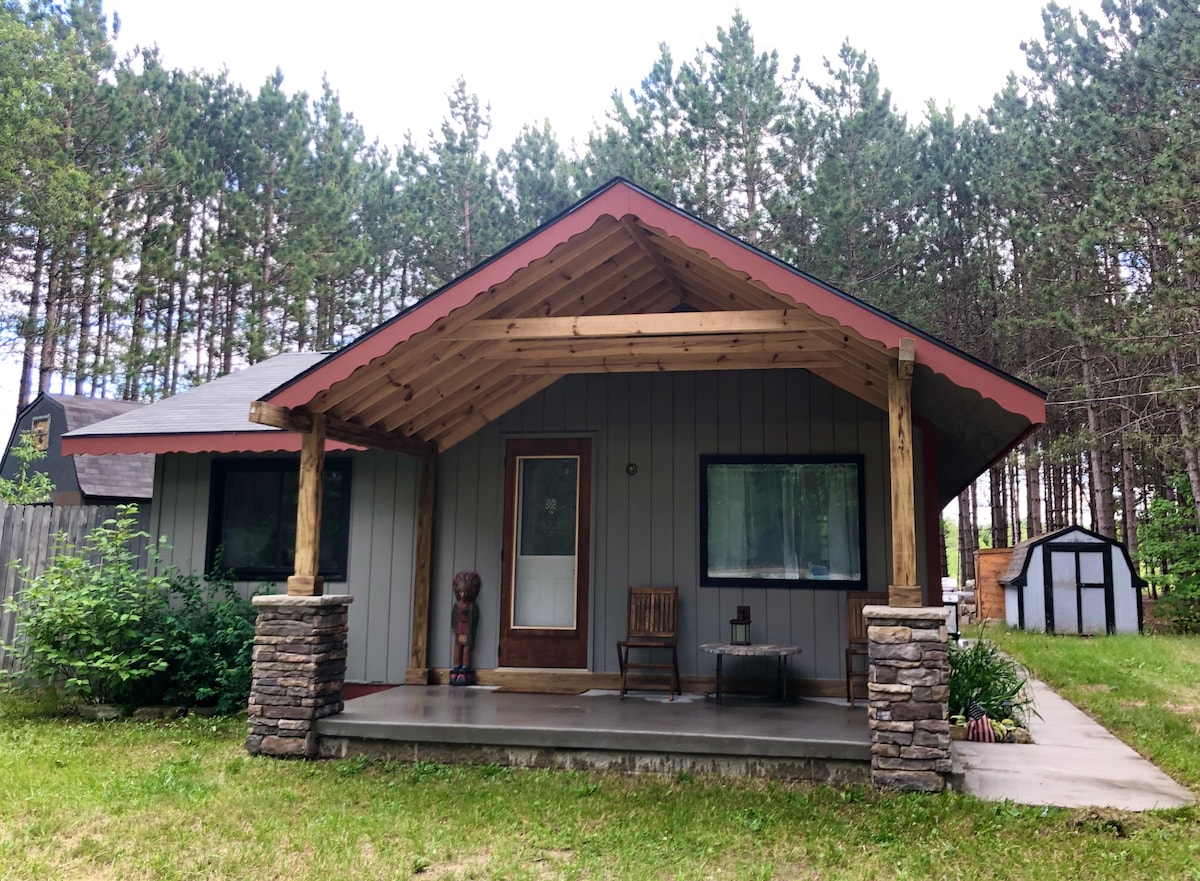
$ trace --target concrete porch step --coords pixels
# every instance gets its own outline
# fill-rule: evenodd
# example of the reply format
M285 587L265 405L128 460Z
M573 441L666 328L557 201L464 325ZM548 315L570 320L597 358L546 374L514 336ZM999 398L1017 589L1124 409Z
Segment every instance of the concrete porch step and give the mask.
M612 692L590 692L577 696L495 693L491 688L401 687L349 701L344 712L317 722L323 756L364 754L410 760L417 758L537 766L580 767L637 771L733 773L842 782L868 782L870 749L865 710L836 702L805 700L783 706L757 702L717 705L691 693L675 699L631 693L623 702Z

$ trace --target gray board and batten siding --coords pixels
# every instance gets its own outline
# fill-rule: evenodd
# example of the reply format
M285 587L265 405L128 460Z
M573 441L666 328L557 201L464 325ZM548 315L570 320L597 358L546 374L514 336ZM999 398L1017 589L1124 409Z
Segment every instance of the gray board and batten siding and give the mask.
M483 582L476 667L487 668L497 665L500 594L504 444L510 437L579 435L593 438L593 461L590 602L590 669L596 672L618 671L615 643L625 635L628 586L678 586L680 591L679 663L682 675L712 675L714 659L697 648L701 643L726 641L739 604L751 606L753 641L802 645L804 652L790 663L793 677L840 680L846 639L845 591L839 589L699 587L699 456L705 454L861 454L864 459L866 507L866 574L870 590L886 591L890 576L888 414L802 370L569 375L442 454L439 461L430 665L450 664L450 581L455 571L477 570ZM919 580L925 582L924 522L918 517ZM916 489L918 510L923 509L923 475L918 436ZM629 462L638 465L635 476L625 473Z
M351 594L355 601L349 605L348 681L404 683L410 643L418 462L412 457L371 450L353 454L347 582L327 582L326 593ZM199 574L205 567L213 454L166 454L158 456L155 481L154 532L165 536L170 548L161 552L165 563ZM287 585L244 582L236 586L244 596L256 591L283 593ZM244 454L248 458L271 458L277 454Z
M627 590L630 585L680 587L680 671L685 675L712 675L713 658L698 651L701 643L727 640L737 605L751 605L754 641L802 645L804 653L792 660L791 675L808 679L840 680L846 639L845 592L839 589L699 587L699 456L703 454L862 454L864 463L866 516L865 564L869 590L886 591L890 576L888 415L804 370L770 370L567 376L439 456L429 665L450 666L451 581L456 571L473 570L482 576L476 668L496 667L498 653L505 440L516 436L590 436L593 458L589 667L596 672L617 672L615 643L625 635ZM347 681L367 683L403 683L410 645L418 460L375 450L354 455L348 581L327 584L326 592L351 594ZM169 538L168 562L198 573L204 567L212 455L168 454L157 457L154 531ZM923 510L924 482L919 436L916 432L917 508ZM918 517L918 576L926 583L924 520ZM628 462L639 466L635 476L625 474Z

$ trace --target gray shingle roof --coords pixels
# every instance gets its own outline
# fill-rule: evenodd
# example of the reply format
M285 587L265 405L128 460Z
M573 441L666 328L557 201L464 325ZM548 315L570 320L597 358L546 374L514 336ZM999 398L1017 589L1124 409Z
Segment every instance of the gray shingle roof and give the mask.
M91 497L134 499L152 499L155 454L139 453L135 454L97 456L91 455L78 455L74 457L77 480L82 494Z
M249 421L250 404L327 357L327 353L285 353L165 399L121 414L78 430L68 432L68 437L96 437L129 435L200 434L237 432L279 431L274 428Z
M47 394L46 397L63 407L65 418L66 430L69 431L85 427L121 414L147 406L144 402L116 400L69 395L53 395Z

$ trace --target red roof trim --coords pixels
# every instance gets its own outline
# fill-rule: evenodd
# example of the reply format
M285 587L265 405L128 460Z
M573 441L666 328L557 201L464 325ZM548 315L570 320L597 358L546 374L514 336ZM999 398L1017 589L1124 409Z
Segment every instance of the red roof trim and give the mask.
M901 338L917 334L916 362L952 379L958 385L975 390L1007 410L1040 425L1045 419L1044 396L964 354L880 313L865 304L814 281L798 271L644 193L624 181L617 181L489 262L324 361L266 398L280 406L299 407L361 367L470 302L474 297L551 252L553 248L589 228L605 214L618 220L628 214L674 237L783 294L885 346L897 347Z
M246 432L226 432L150 435L102 435L67 437L62 438L62 454L67 455L101 455L105 454L166 453L299 452L301 436L293 431L260 431ZM342 443L327 442L326 450L354 450L360 448Z

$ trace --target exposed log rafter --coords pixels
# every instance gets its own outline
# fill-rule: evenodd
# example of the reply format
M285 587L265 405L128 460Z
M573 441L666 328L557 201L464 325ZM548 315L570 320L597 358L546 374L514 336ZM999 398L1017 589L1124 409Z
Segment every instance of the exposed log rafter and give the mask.
M325 436L329 439L353 445L385 450L423 457L435 453L435 448L426 442L407 438L397 434L386 433L345 421L325 418ZM306 411L285 408L262 401L256 401L251 404L249 421L285 430L308 434L313 431L314 416Z

